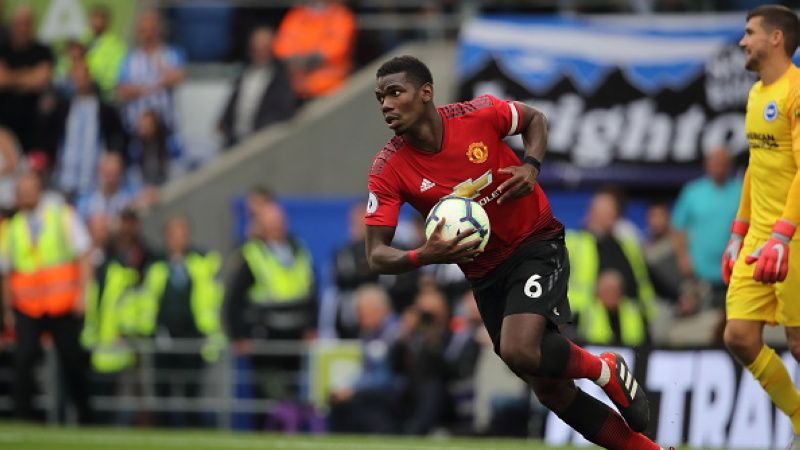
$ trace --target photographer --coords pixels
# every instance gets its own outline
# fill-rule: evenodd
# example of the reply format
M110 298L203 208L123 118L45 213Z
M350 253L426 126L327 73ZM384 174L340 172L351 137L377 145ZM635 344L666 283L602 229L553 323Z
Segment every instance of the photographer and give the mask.
M444 353L450 339L449 322L449 313L445 296L434 286L426 283L421 285L414 304L404 312L401 321L399 338L394 349L394 357L396 370L405 380L402 405L406 405L402 432L406 434L423 435L430 432L443 423L446 401L446 365Z

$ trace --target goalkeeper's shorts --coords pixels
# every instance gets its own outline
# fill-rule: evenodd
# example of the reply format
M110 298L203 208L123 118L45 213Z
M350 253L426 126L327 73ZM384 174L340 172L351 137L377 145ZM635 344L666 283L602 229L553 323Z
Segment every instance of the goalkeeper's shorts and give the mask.
M748 235L745 239L741 252L734 266L726 298L726 319L736 319L756 321L793 327L800 326L800 239L793 239L790 244L789 258L789 269L787 277L783 282L772 284L764 284L753 279L753 274L756 262L750 265L745 264L745 258L759 246L764 243L765 239L757 239Z

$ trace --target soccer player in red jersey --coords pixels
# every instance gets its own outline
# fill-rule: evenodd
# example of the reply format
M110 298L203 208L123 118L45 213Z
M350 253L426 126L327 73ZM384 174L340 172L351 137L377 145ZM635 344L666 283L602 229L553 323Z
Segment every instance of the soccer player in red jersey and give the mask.
M548 141L544 114L525 104L486 96L437 108L433 101L433 79L427 66L413 56L400 56L387 61L377 71L376 95L383 117L396 136L376 155L369 173L369 197L365 221L367 225L366 248L371 267L381 273L401 273L426 264L458 263L471 283L478 306L497 352L510 369L530 386L542 403L593 443L612 450L657 450L662 448L641 434L649 422L649 410L646 395L619 354L593 355L562 336L557 329L572 317L567 297L569 263L565 247L563 225L554 218L547 197L536 181ZM493 233L484 251L478 251L469 233L449 240L442 238L442 221L424 245L408 252L391 246L401 205L406 201L425 216L441 197L453 194L476 200L486 209ZM606 405L577 388L573 379L587 378L601 386L620 411L624 419ZM505 136L522 134L526 154L521 161L503 141Z

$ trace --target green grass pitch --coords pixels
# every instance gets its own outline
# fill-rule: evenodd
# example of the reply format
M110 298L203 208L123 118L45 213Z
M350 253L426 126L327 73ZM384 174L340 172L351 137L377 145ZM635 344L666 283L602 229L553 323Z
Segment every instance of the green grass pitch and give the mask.
M135 428L64 428L0 423L0 450L198 450L235 450L239 449L256 450L456 450L533 450L554 449L538 441L505 439L459 438L424 438L337 436L295 436L268 434L234 433L211 431L176 431ZM563 450L577 450L577 447L557 447Z

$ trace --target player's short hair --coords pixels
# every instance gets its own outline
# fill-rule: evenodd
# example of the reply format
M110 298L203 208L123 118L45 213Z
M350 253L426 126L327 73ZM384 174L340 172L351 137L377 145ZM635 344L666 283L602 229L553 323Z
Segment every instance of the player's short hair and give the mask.
M756 17L762 17L764 28L770 31L777 29L782 32L784 39L784 50L789 57L793 56L798 46L800 22L796 14L789 7L773 4L756 7L748 13L746 20Z
M427 83L433 84L433 79L429 68L421 61L417 58L409 55L403 55L391 59L383 63L376 72L376 78L380 78L392 74L405 73L408 80L418 88Z

